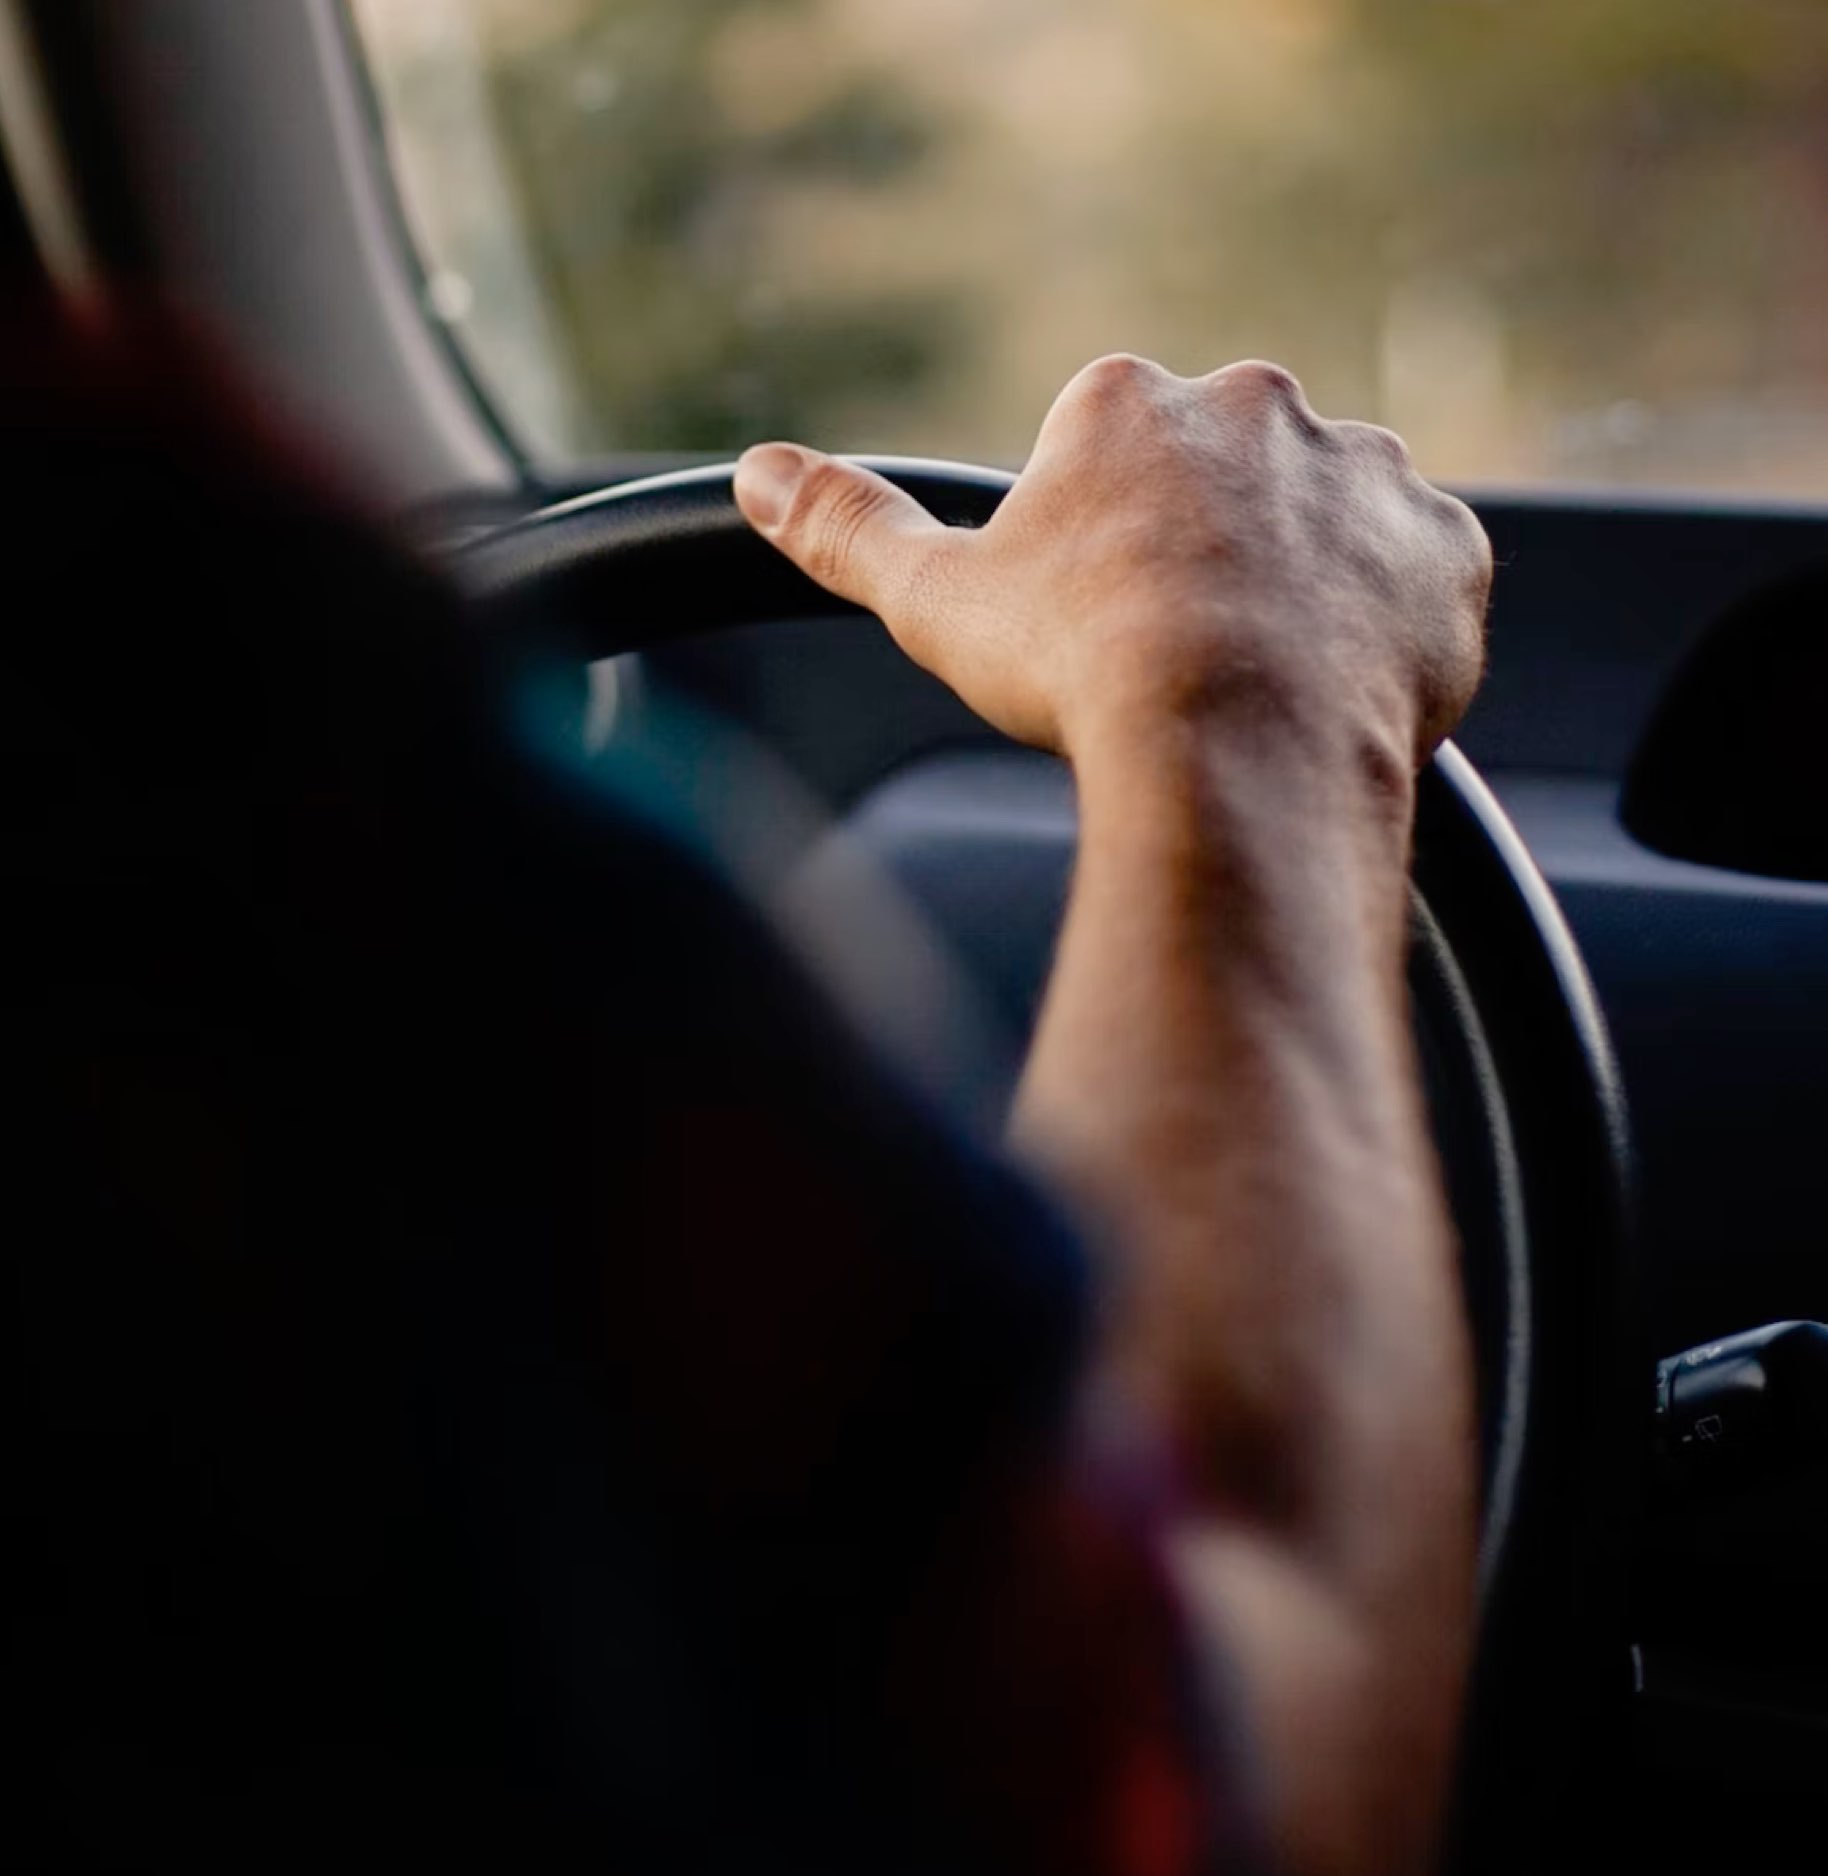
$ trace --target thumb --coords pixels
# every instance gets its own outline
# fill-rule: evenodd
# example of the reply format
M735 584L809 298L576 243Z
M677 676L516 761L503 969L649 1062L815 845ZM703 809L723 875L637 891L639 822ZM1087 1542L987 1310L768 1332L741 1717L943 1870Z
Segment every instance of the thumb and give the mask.
M903 614L916 595L931 596L939 568L955 551L958 535L931 516L915 500L878 475L855 464L794 444L770 443L748 450L738 463L734 486L737 503L750 524L821 586L880 615Z

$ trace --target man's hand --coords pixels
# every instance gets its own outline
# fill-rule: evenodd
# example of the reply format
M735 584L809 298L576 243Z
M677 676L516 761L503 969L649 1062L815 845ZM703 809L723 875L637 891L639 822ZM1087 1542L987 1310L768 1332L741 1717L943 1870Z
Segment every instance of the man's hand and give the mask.
M1415 474L1400 438L1373 426L1320 420L1287 371L1252 361L1187 381L1142 360L1119 355L1087 366L1059 396L1014 493L983 531L948 530L878 476L792 445L765 445L743 458L736 493L749 519L819 582L877 613L911 657L943 679L980 715L1018 740L1075 756L1113 723L1126 727L1195 707L1216 689L1243 685L1404 765L1427 752L1462 713L1478 679L1490 549L1472 514Z
M1073 895L1014 1122L1019 1142L1111 1221L1120 1251L1107 1369L1177 1443L1191 1491L1173 1546L1182 1589L1242 1670L1270 1781L1269 1812L1280 1859L1303 1875L1417 1868L1437 1830L1472 1631L1476 1480L1468 1363L1452 1238L1426 1128L1406 1012L1407 863L1415 768L1466 707L1480 672L1490 550L1470 511L1422 482L1389 432L1319 420L1285 371L1250 362L1189 382L1129 357L1093 364L1061 394L1020 483L981 532L950 531L874 475L788 444L745 456L736 491L749 519L814 578L880 614L901 645L996 726L1073 761L1081 838Z

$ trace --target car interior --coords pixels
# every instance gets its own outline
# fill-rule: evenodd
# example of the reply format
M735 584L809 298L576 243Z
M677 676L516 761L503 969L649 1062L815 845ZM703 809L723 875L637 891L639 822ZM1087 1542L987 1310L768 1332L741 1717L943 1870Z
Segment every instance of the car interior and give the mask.
M1617 389L1556 460L1441 425L1442 479L1476 508L1496 551L1488 674L1470 716L1424 777L1416 839L1412 997L1431 1113L1463 1248L1485 1460L1480 1647L1452 1840L1455 1868L1536 1870L1604 1844L1620 1869L1674 1856L1819 1856L1828 1770L1828 841L1828 368L1816 297L1797 316L1815 335L1759 387L1816 386L1780 425L1748 391L1730 429L1660 423L1652 391ZM540 171L476 166L477 137L529 139L570 188L615 192L537 84L539 47L567 44L579 122L612 119L659 63L579 61L576 36L672 32L666 56L760 71L753 108L794 164L801 214L850 230L849 267L922 282L919 264L895 261L894 201L833 204L848 177L946 165L886 103L834 106L801 136L775 35L878 33L878 62L959 59L979 15L1018 37L1051 11L1085 34L1127 14L1101 6L935 6L929 44L891 8L582 0L11 0L0 7L0 268L75 294L118 283L168 298L217 338L277 411L321 437L402 533L467 595L474 628L534 651L572 687L580 756L639 739L690 775L717 725L751 752L795 830L766 868L783 893L841 846L956 975L991 1037L993 1109L1036 1009L1074 857L1073 783L1061 763L1008 743L745 528L730 493L737 448L811 414L947 521L981 526L1008 487L1020 450L943 375L948 313L912 297L943 366L895 337L816 327L733 368L711 342L665 351L672 293L714 295L717 272L677 265L593 366L566 337L586 265L528 208ZM1768 207L1790 284L1824 278L1828 37L1792 10L1584 1L1460 25L1452 56L1486 67L1577 35L1596 71L1630 65L1667 138L1700 142L1735 81L1734 176L1750 173L1757 113L1814 112L1816 138L1784 144L1811 208ZM1344 19L1422 60L1427 5L1199 5L1256 58L1309 59ZM1416 344L1450 375L1477 322L1446 294L1417 338L1384 337L1381 420L1400 421ZM1712 275L1741 264L1713 224L1752 211L1695 189L1669 239ZM1079 85L1081 61L1034 59L1041 96L1090 122L1106 107ZM1664 328L1623 330L1598 362L1687 356L1674 308ZM850 401L774 401L772 388L827 361ZM684 147L662 96L614 153ZM1592 180L1627 247L1638 168ZM1752 327L1781 291L1749 261L1730 304ZM1091 131L1055 159L1086 201L1098 195ZM1311 277L1350 244L1328 233L1275 259ZM528 231L494 281L474 263L520 214ZM699 772L696 797L713 817L755 811ZM1217 330L1275 344L1274 302ZM1740 389L1775 342L1776 316L1744 340ZM1681 46L1651 55L1652 14L1683 17ZM591 369L603 383L588 423L563 409ZM938 243L921 196L905 244ZM621 228L662 211L624 191ZM771 215L765 183L726 212Z

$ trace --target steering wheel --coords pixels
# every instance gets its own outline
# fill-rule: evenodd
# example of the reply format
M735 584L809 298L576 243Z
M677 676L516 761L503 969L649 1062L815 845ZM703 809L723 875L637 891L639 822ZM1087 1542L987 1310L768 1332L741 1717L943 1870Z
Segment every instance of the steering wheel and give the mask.
M1445 744L1419 779L1410 977L1416 1036L1462 1261L1476 1359L1483 1474L1480 1649L1467 1725L1452 1860L1470 1869L1521 1869L1566 1849L1566 1827L1599 1793L1583 1787L1595 1769L1613 1768L1630 1680L1624 1594L1626 1548L1640 1462L1632 1423L1645 1374L1630 1326L1627 1133L1621 1090L1599 1008L1570 931L1520 839L1464 754ZM818 587L750 529L735 506L730 463L623 483L549 508L455 549L451 564L483 630L515 647L583 662L645 650L687 634L855 613ZM982 526L1014 482L999 471L940 462L860 458L950 525Z

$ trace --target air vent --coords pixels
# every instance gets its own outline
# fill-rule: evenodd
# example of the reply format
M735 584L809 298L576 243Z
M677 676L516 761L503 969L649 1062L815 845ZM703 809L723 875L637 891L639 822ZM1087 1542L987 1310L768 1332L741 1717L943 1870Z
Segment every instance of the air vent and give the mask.
M1680 668L1660 703L1629 770L1621 806L1623 822L1637 840L1671 857L1764 876L1828 882L1828 562L1751 596L1717 621Z

